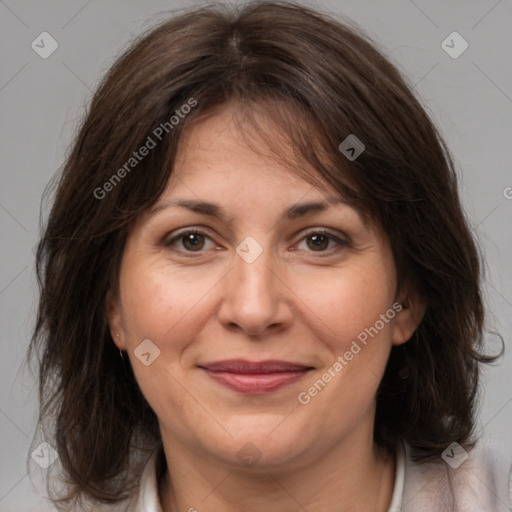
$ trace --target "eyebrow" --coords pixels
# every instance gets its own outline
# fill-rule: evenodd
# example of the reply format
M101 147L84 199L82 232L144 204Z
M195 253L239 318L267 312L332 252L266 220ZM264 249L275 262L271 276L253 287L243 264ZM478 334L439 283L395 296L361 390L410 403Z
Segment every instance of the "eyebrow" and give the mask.
M230 223L232 220L222 207L216 204L207 201L188 199L176 199L163 201L154 206L150 211L150 215L152 216L163 210L173 206L184 208L199 214L215 217L225 223ZM340 204L349 205L346 201L337 197L330 197L325 201L313 201L295 204L285 209L281 216L288 220L293 220L305 215L313 211L324 211L335 205Z

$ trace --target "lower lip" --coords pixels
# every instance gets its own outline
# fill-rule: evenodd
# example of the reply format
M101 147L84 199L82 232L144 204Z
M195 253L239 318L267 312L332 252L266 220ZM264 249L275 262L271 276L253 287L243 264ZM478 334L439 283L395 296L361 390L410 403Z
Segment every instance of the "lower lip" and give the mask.
M293 383L302 378L309 370L300 371L280 372L261 374L244 374L228 372L215 372L205 369L207 373L212 379L225 386L235 391L247 394L261 394L275 391Z

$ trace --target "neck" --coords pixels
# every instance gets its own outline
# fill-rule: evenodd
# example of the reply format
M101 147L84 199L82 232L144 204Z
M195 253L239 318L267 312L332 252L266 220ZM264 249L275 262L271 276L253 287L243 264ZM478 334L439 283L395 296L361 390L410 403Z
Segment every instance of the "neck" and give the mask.
M193 511L226 512L264 510L270 512L295 512L299 510L314 510L318 512L346 512L356 510L363 512L386 512L391 501L395 472L394 456L379 450L367 438L357 439L346 439L328 452L320 454L307 464L284 468L242 468L191 453L178 443L164 443L168 468L160 486L160 496L163 512Z

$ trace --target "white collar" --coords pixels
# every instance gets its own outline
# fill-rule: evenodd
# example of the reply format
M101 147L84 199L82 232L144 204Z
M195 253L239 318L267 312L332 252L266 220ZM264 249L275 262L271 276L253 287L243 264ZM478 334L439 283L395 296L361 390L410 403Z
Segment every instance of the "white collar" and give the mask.
M130 512L162 512L159 496L158 488L157 469L157 463L161 447L159 450L154 451L147 463L141 476L139 487L139 492L134 501L129 509ZM397 452L394 487L391 502L387 512L399 512L401 509L405 478L405 449L402 442L400 443Z
M152 453L145 466L139 482L138 493L135 495L134 500L130 505L129 512L162 512L158 489L157 466L158 458L160 454L161 446Z
M404 442L399 442L396 454L396 459L395 478L393 492L391 502L387 512L400 512L402 509L402 503L405 481L405 463L406 455Z

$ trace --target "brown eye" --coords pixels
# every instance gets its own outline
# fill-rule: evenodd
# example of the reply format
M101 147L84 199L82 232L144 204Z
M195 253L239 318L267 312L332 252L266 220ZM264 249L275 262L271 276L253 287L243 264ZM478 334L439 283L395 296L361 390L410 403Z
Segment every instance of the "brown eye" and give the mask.
M296 248L309 252L314 252L318 253L318 256L331 255L347 248L350 246L350 242L330 232L320 229L318 229L305 234Z
M199 233L188 233L180 237L184 248L191 251L201 250L205 246L205 241L203 235Z
M164 246L172 250L178 254L186 256L194 254L198 256L204 252L215 247L215 245L210 236L200 231L187 229L177 233L171 238L164 242Z
M307 244L309 248L315 251L321 251L326 249L329 245L330 238L326 235L322 234L313 234L315 235L308 236L306 240L307 240Z

